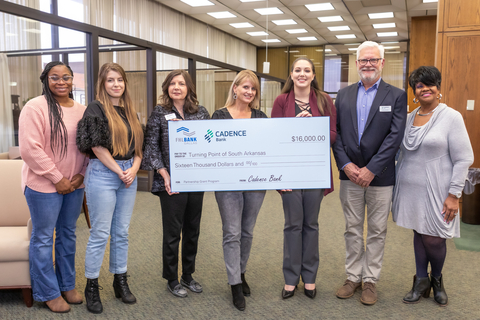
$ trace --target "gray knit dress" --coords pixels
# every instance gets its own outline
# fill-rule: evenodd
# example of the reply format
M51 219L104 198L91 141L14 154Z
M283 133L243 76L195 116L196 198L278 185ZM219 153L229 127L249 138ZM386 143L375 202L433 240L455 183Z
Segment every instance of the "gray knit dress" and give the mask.
M460 224L458 215L449 223L444 222L442 214L443 205L449 193L455 194L463 190L464 185L469 166L473 163L473 152L467 131L461 114L455 110L441 103L426 124L418 127L412 125L417 112L418 108L408 115L404 138L400 148L401 153L396 169L396 185L394 191L392 210L393 220L400 226L414 230L421 234L445 238L460 237Z

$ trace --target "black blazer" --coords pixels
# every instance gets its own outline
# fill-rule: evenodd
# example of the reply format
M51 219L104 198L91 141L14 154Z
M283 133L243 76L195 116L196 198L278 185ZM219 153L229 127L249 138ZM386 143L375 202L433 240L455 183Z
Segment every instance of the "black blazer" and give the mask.
M375 176L370 185L375 186L387 186L395 184L395 157L404 135L407 112L407 93L381 80L368 117L360 144L358 143L357 106L358 83L353 84L339 91L335 103L337 110L337 138L333 147L333 151L340 174L340 180L348 180L347 176L342 169L347 163L352 162L361 168L366 166ZM383 105L382 112L379 107Z

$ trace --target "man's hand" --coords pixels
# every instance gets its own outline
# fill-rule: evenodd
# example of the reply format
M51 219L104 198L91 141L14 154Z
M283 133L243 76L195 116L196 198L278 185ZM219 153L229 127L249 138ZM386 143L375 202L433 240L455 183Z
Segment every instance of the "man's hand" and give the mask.
M359 170L358 166L353 163L350 163L346 165L343 170L347 176L352 182L357 183L358 176L359 174Z
M367 167L363 167L359 169L359 172L357 180L357 184L364 188L368 187L375 176Z

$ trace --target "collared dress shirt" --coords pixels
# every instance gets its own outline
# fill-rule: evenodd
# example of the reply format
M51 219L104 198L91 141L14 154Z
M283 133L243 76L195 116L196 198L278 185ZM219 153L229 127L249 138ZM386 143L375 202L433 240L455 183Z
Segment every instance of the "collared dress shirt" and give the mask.
M358 82L357 103L356 108L357 112L357 116L358 140L359 146L363 134L368 116L374 99L376 95L381 78L371 87L367 90L365 90L365 86L361 80Z

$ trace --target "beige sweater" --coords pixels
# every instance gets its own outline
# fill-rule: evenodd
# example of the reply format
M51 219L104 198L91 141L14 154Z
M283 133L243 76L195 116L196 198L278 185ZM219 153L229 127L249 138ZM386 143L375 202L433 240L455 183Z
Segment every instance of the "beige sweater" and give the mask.
M84 175L88 162L88 158L77 149L76 140L77 123L82 117L86 107L76 102L71 108L62 107L63 117L63 121L67 129L68 138L67 153L63 159L60 159L60 150L56 151L54 157L50 144L50 124L48 114L48 106L45 98L43 95L30 100L24 107L20 115L19 122L19 144L21 156L25 163L22 170L22 188L24 191L26 186L35 191L45 193L52 193L56 192L55 184L57 183L64 177L70 180L78 173Z

